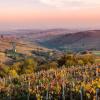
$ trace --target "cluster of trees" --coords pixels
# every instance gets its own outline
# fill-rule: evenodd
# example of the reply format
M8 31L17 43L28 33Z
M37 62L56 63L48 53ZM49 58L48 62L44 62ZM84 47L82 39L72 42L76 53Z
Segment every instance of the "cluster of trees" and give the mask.
M61 56L61 60L60 58L58 62L60 66L61 66L65 65L66 67L71 66L75 65L73 66L78 65L82 65L91 64L95 63L95 56L93 54L89 53L83 54L78 54L68 53L62 57Z
M34 57L30 57L22 61L17 62L12 65L8 65L8 66L4 64L1 64L0 67L0 71L1 69L0 73L0 77L5 77L9 75L14 77L18 77L16 76L23 74L28 74L32 73L36 70L37 66L37 62L36 59L32 58Z
M55 61L48 61L44 62L41 64L40 65L38 60L39 59L37 59L33 57L29 57L26 59L22 61L17 62L10 66L4 65L0 65L0 71L1 69L0 73L0 77L4 77L10 75L14 77L15 77L22 74L28 74L39 71L43 70L47 70L52 68L56 69L56 68L64 66L67 67L80 65L80 66L88 64L92 64L95 63L95 59L94 55L90 54L78 54L68 53L66 54L59 59L60 60L56 59Z

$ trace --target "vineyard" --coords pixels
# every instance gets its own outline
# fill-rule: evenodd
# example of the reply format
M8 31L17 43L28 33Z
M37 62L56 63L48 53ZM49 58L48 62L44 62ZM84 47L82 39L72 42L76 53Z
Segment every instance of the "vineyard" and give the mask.
M10 77L1 78L0 81L0 100L100 100L100 90L99 92L100 87L100 83L99 70L98 65L88 65L84 66L77 66L67 67L67 68L64 66L61 68L45 70L43 70L39 72L35 72L31 74L23 74L14 78L15 77L8 76Z
M0 59L0 100L100 100L100 11L99 13L100 7L100 0L0 0Z

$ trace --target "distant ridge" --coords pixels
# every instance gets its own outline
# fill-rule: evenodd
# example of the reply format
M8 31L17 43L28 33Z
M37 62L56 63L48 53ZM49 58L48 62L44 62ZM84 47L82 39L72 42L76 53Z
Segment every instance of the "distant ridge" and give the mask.
M49 48L51 49L66 50L70 49L71 50L77 51L89 49L90 50L100 50L100 30L92 30L82 31L66 29L58 28L59 29L54 29L38 30L30 29L32 30L25 29L21 30L5 31L5 33L1 32L4 36L3 35L4 39L6 37L9 39L14 39L11 37L15 37L18 41L19 40L31 43L31 44L35 44L34 43L43 47Z
M95 49L100 50L100 30L89 30L87 31L77 32L73 34L63 34L56 37L54 37L51 39L45 41L45 40L41 42L40 43L40 44L50 48L55 48L57 49L64 48L62 49L67 48L65 49L69 48L73 50L88 49Z

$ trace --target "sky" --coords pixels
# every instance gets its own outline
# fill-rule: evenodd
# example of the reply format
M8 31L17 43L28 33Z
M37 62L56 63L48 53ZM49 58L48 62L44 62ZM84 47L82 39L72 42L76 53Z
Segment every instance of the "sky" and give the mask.
M88 29L98 29L100 26L100 0L0 0L0 30L17 29L35 29L58 28L66 28L75 29L79 28Z

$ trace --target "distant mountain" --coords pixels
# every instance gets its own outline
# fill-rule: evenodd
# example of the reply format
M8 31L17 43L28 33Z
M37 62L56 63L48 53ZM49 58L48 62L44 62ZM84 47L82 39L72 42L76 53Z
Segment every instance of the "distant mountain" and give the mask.
M61 34L57 36L55 36L52 38L48 40L40 41L39 42L41 45L49 48L53 48L63 50L63 49L67 50L69 49L78 51L76 50L79 50L94 49L100 50L100 30L91 30L87 31L77 32L73 34Z
M19 38L27 41L34 42L46 40L48 40L54 37L55 36L57 36L61 34L62 35L63 34L67 34L76 32L76 30L72 30L59 28L60 29L54 29L40 30L19 30L13 31L13 35L14 33L18 39Z
M40 45L39 42L41 42L45 40L46 41L50 39L51 41L52 39L52 38L60 36L58 35L63 35L67 34L72 33L72 30L62 29L51 29L47 30L21 30L5 31L1 31L0 34L0 55L1 59L0 57L0 62L5 62L12 59L9 59L9 57L6 57L5 52L7 50L11 50L12 48L12 43L15 42L16 44L16 48L17 52L23 54L27 55L31 55L32 50L33 51L37 51L38 52L40 51L45 52L49 52L53 50L51 49L49 49L44 46L45 45ZM57 49L56 52L58 53Z
M8 40L23 41L23 43L27 43L26 42L32 45L34 45L35 42L35 45L40 45L40 46L52 49L65 50L73 50L77 51L89 49L95 49L100 50L100 30L95 30L81 31L79 32L78 30L74 30L64 29L58 28L60 29L55 29L39 30L20 30L8 31L7 33L7 31L3 33L4 32L0 32L4 35L0 35L0 39L6 39L8 42Z

